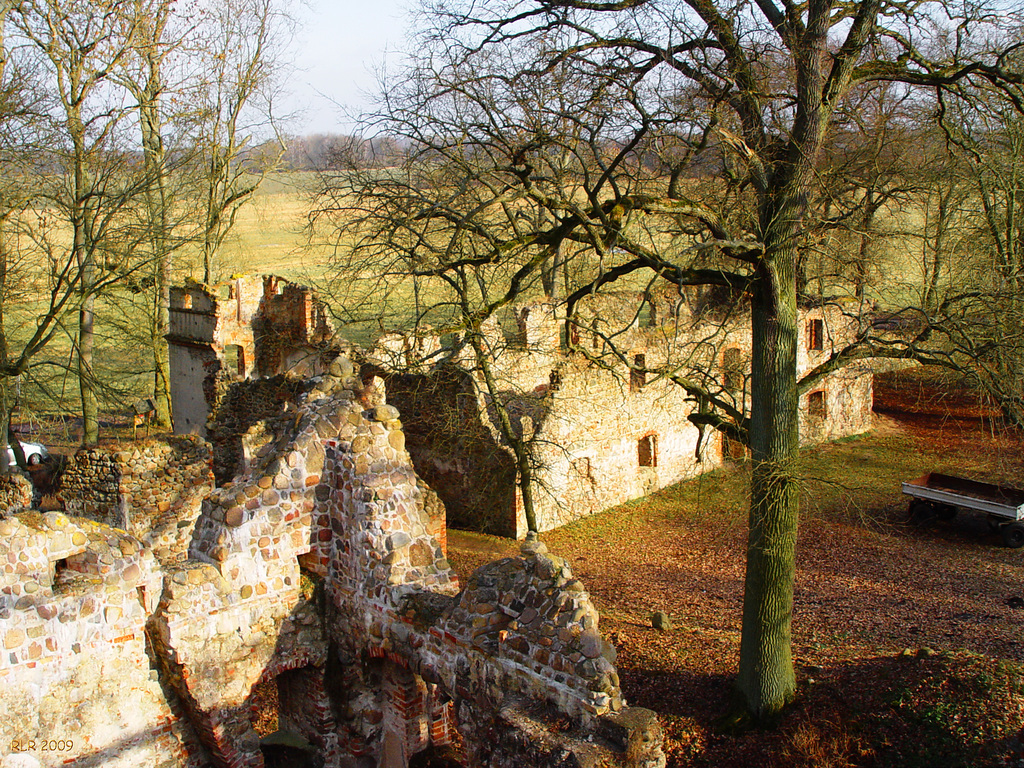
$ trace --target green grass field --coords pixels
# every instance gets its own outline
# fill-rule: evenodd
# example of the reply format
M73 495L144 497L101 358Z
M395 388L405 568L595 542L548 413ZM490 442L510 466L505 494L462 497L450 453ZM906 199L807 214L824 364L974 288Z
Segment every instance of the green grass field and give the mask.
M270 175L252 199L242 208L214 266L215 282L239 274L275 274L317 288L333 311L339 331L357 343L368 344L384 329L410 327L416 319L415 291L411 279L385 279L369 268L340 279L334 272L336 246L321 237L312 239L307 225L317 178L311 173L293 172ZM135 399L149 394L151 375L145 337L148 297L116 285L98 301L98 373L108 385L101 408L116 413ZM872 298L884 306L916 301L923 278L921 237L914 234L925 224L921 207L890 213L881 226L889 234L878 241L872 272ZM28 413L77 411L77 383L68 367L75 330L75 317L68 315L65 329L56 335L40 358L48 363L23 381L23 403ZM176 257L175 281L203 277L198 248L184 247ZM21 319L29 330L37 301L28 295L8 309L8 326ZM421 283L418 287L422 307L436 303L445 296L438 284ZM642 290L646 282L642 277L631 276L614 284L615 289ZM448 322L447 309L426 316L426 321L436 327ZM831 266L811 263L811 269L829 273ZM344 241L336 250L345 251Z

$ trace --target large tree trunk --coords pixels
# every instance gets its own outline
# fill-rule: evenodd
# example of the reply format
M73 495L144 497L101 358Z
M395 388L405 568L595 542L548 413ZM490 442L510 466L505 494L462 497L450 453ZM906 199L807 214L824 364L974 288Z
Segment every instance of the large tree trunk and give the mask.
M792 244L770 262L763 263L752 297L752 357L750 446L752 458L752 484L739 673L737 683L746 712L758 719L775 713L788 703L795 693L795 677L791 654L791 632L795 547L797 533L799 499L796 466L799 445L796 376L797 321L793 248Z
M760 721L775 714L794 698L796 687L791 648L791 630L799 504L799 407L797 385L798 318L796 297L798 250L817 160L827 129L830 109L823 100L824 86L823 64L828 47L827 16L820 8L807 29L806 48L797 69L798 102L790 144L762 190L758 216L765 250L757 265L751 292L752 353L749 439L752 462L751 496L741 644L737 687L746 715Z

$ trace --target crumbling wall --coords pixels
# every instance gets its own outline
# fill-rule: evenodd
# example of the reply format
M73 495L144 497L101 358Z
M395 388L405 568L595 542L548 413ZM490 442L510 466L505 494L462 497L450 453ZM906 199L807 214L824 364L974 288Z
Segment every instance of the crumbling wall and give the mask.
M189 730L169 706L146 653L145 622L160 595L160 577L154 557L138 539L99 523L58 513L25 512L0 521L0 643L0 686L3 690L4 717L0 718L0 754L36 761L16 764L51 766L182 766L191 764L185 749Z
M829 374L802 396L799 417L801 444L813 444L865 432L871 428L873 396L873 369L867 361L852 364ZM852 339L857 330L857 319L844 316L838 307L807 309L801 313L798 331L798 379L829 359L834 346L840 346ZM821 338L820 349L813 349L814 323L819 323Z
M539 426L532 446L537 464L537 487L534 496L540 530L548 530L704 472L720 464L720 456L709 450L698 451L699 431L688 419L694 406L680 386L664 379L631 387L628 375L619 376L577 358L568 360L558 368L558 385L549 393L549 416ZM520 510L517 521L517 533L520 538L527 533L525 517ZM651 456L643 456L642 442L647 446Z
M225 386L233 381L246 378L255 371L256 352L253 319L259 309L263 294L263 278L240 277L211 287L193 283L180 287L171 287L168 331L172 416L175 432L204 434L209 413L217 404Z
M453 366L444 366L429 375L411 374L385 376L390 399L401 404L403 427L409 451L419 476L425 479L443 500L449 526L508 536L515 536L516 466L510 452L497 441L494 432L482 421L478 401L479 395L467 373Z
M251 322L255 339L256 369L260 375L266 376L286 371L296 376L315 376L323 374L339 350L334 341L334 332L325 306L308 287L288 283L274 276L265 276L263 280L263 298L258 312Z
M286 431L290 433L297 415L297 401L312 386L305 380L279 375L271 377L233 383L226 390L211 418L206 436L213 447L213 463L218 484L230 482L236 475L250 473L253 464L273 450L278 431L263 422L279 420L283 422L291 420Z
M193 542L192 557L209 565L188 564L187 572L175 574L154 622L170 675L200 727L200 734L218 765L261 765L262 760L250 719L250 699L257 683L289 672L304 675L320 694L311 701L296 699L288 720L329 762L338 757L340 747L322 683L326 646L318 616L308 599L299 595L300 563L315 574L328 575L335 538L324 502L339 491L332 478L324 476L325 441L347 434L359 450L357 462L366 483L383 492L389 477L371 443L371 436L384 435L381 451L396 451L405 448L396 410L382 404L372 409L373 419L367 418L354 390L363 388L347 360L333 366L337 375L320 379L306 397L283 446L261 458L248 475L212 493ZM208 622L195 623L196 611L211 618ZM410 503L423 504L424 493L417 493ZM350 388L342 390L340 381L347 378ZM418 535L428 536L426 524ZM211 659L211 647L219 650Z
M340 349L324 305L309 288L295 285L275 276L247 276L212 286L193 284L171 289L168 339L170 351L172 407L175 432L205 434L208 417L217 409L229 385L255 375L268 376L288 371L297 376L314 376L323 373Z
M326 645L316 607L300 595L298 565L292 558L247 577L226 578L213 564L191 561L172 571L152 622L154 643L171 686L181 698L202 743L216 766L262 766L258 735L252 728L254 690L261 681L275 678L288 670L323 667ZM338 757L336 743L323 723L307 723L299 719L291 725L318 747L322 755ZM321 702L322 714L327 710L326 702Z
M129 444L114 443L78 450L63 472L58 498L67 512L105 523L128 531L151 549L162 564L186 559L194 525L201 512L203 499L214 487L210 445L195 436L187 435L148 439Z
M534 463L534 501L539 531L548 530L710 470L725 460L744 457L745 450L708 427L703 434L689 421L698 403L679 386L655 372L685 363L695 381L717 397L741 410L749 409L751 340L748 309L741 297L727 291L618 292L584 297L568 330L569 352L561 351L564 328L557 307L549 302L529 302L513 309L520 330L509 339L493 317L482 330L491 355L492 373L501 391L486 393L471 353L464 350L442 365L410 375L390 369L392 399L408 417L410 451L418 471L430 480L445 501L452 526L522 537L527 529L511 453L498 432L495 402L502 402L519 436L527 441ZM804 445L859 433L871 426L871 370L854 365L826 374L802 396L799 424ZM858 332L857 319L845 316L839 306L801 308L799 317L798 378L810 373ZM611 340L621 356L595 365L582 352L602 356ZM387 370L386 350L374 350L369 357ZM415 346L406 344L401 362L408 364ZM433 346L421 337L416 342L426 350ZM400 346L392 333L387 348Z
M412 335L395 332L386 333L377 338L373 347L375 355L379 357L385 369L391 371L398 370L423 373L445 353L440 337L432 333L430 327L424 327Z
M31 482L18 470L13 470L10 474L0 477L0 517L16 513L31 507L33 491Z
M593 736L599 720L623 708L610 646L597 634L597 616L584 590L563 561L534 549L527 558L501 561L478 572L461 596L437 534L444 509L418 481L407 452L398 410L385 403L379 383L368 387L344 358L300 400L291 430L275 437L274 449L252 463L251 472L212 492L194 535L190 562L173 570L152 623L158 652L216 766L259 766L263 761L250 715L255 687L276 679L281 703L280 720L310 743L327 765L339 765L343 755L368 756L380 764L401 764L419 750L453 741L456 726L473 755L495 754L511 765L517 722L493 717L492 709L522 700L547 717L571 718L581 734ZM617 764L663 765L659 742L643 753L648 762L626 759L627 748L591 738L588 749ZM322 601L300 592L301 567L322 576ZM466 721L506 735L491 745L455 716L458 709ZM549 757L553 766L564 755L567 742L555 737Z
M373 412L375 418L385 417L383 428L354 436L346 432L327 443L327 467L339 492L328 498L332 527L337 534L325 590L330 607L331 660L343 682L334 689L341 700L339 729L347 751L400 762L432 743L443 744L448 737L444 727L454 719L451 712L442 715L444 701L453 701L467 720L491 721L492 713L516 698L531 701L547 712L569 717L592 736L595 719L622 709L623 704L613 664L614 651L597 633L597 615L584 589L562 559L548 556L540 545L527 549L527 558L506 559L480 568L460 595L452 595L455 581L437 541L427 534L422 506L417 503L417 481L406 453L393 445L393 413L382 414L380 405ZM501 748L461 722L460 727L471 756L497 752ZM367 671L367 660L386 657L392 666ZM643 756L654 764L664 760L659 743ZM602 760L626 760L606 744ZM408 728L410 710L417 722L430 727ZM555 752L564 757L566 744L562 741ZM376 462L359 460L367 450ZM379 677L389 681L380 695Z

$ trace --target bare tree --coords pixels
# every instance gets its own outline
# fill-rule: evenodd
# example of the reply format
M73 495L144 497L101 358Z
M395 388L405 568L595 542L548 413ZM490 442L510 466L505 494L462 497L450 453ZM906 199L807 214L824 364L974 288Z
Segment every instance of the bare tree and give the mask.
M152 307L150 313L150 346L152 350L154 375L153 387L157 424L170 427L169 351L165 337L169 330L169 290L172 277L172 257L175 249L174 218L172 207L172 167L168 160L165 138L167 85L165 72L167 59L182 45L182 39L173 35L182 31L173 25L173 4L168 0L136 0L133 12L139 20L130 50L117 81L135 99L146 180L145 201L150 257L153 267Z
M703 286L724 301L748 305L752 340L749 409L700 369L678 362L662 369L700 404L690 419L748 443L752 458L751 502L738 691L746 716L765 718L780 710L796 691L790 639L799 485L798 399L824 376L862 356L917 354L922 339L886 340L865 323L855 339L797 381L798 314L801 264L809 245L822 248L815 224L829 217L815 205L841 117L864 115L863 91L880 82L957 98L972 83L996 90L1021 78L1007 69L1000 38L1011 18L980 5L907 7L882 0L847 3L708 0L496 0L470 4L436 4L415 62L390 83L375 129L401 136L412 148L412 161L398 172L346 179L325 192L323 210L340 210L356 219L338 240L346 257L395 294L399 274L431 282L434 300L417 315L477 337L481 323L517 298L541 289L543 266L560 250L576 282L565 303L570 344L578 301L620 280L666 281L679 287ZM955 49L932 55L929 44L947 31L959 35ZM870 211L873 197L858 182L841 202L857 199ZM554 91L563 98L536 101L523 96ZM816 302L832 295L818 285Z
M44 362L67 368L72 362L78 377L86 443L98 439L98 387L125 389L105 381L99 371L110 365L97 359L97 328L128 334L140 292L153 287L147 332L159 419L168 422L167 289L171 278L173 253L197 241L208 270L237 213L280 154L280 142L267 160L265 137L276 132L272 98L286 16L269 0L240 0L180 8L164 0L116 0L110 3L87 4L57 0L28 0L3 6L4 29L10 32L18 72L32 72L35 121L30 132L9 119L3 138L12 148L4 167L8 190L20 185L20 198L10 194L4 209L5 285L11 285L14 264L28 268L21 290L51 292L51 310L40 317L38 336L19 323L16 337L26 353L15 357L9 334L1 362L12 377L42 368L38 353L59 333L67 333L75 352L70 363ZM100 290L118 282L121 307L109 318L98 317ZM80 314L76 330L68 329L63 314L73 308ZM133 312L124 313L125 302L133 304Z
M94 106L87 81L101 82L85 44L72 52L55 40L48 53L37 48L47 35L78 34L82 43L98 30L87 25L77 27L53 5L6 4L0 30L13 33L2 42L16 42L12 56L5 45L0 60L3 105L0 111L0 386L0 449L7 446L10 418L20 399L23 384L37 382L40 372L56 367L68 367L41 354L54 339L70 332L70 315L81 309L80 321L90 322L91 300L120 275L104 268L121 250L113 245L125 228L115 222L132 193L123 176L94 177L92 173L102 166L91 153L94 139L104 148L103 134L111 125L88 110ZM0 450L0 472L8 471L6 451ZM67 64L58 70L50 67L55 59ZM24 464L15 441L15 456ZM77 130L74 138L66 131L72 126ZM99 33L95 41L107 39ZM88 371L88 360L80 369Z
M30 44L24 54L37 66L48 89L46 112L49 124L50 163L59 167L39 189L36 206L43 206L67 229L69 260L77 265L78 289L77 371L83 419L83 439L87 444L98 440L97 380L94 371L95 322L95 297L108 269L125 268L140 240L131 212L146 186L144 172L130 160L128 134L131 112L120 90L114 87L113 74L129 56L140 19L136 5L128 0L106 4L102 9L63 0L33 0L19 4L12 18L18 35ZM61 232L36 227L37 245L53 251L61 248ZM54 260L59 264L65 261L59 254Z
M1000 407L1007 421L1018 426L1024 423L1024 392L1020 384L1024 361L1021 331L1024 313L1024 123L1014 101L995 97L988 90L976 89L968 102L940 102L944 143L942 162L931 163L929 223L924 239L927 245L925 307L930 332L942 339L948 353L947 365L961 369Z
M7 42L4 34L8 17L13 9L15 2L4 0L0 5L0 139L0 160L5 170L0 187L0 476L10 472L7 449L9 444L11 413L17 401L17 391L21 375L27 368L28 362L45 336L32 340L21 351L15 348L16 342L9 337L8 330L9 301L15 294L14 287L21 282L20 265L13 247L14 225L24 208L26 195L24 186L15 182L24 175L12 172L16 159L25 159L14 137L24 130L26 122L31 122L31 110L24 76L8 66ZM19 455L19 447L15 440L15 457L24 466L24 454Z
M281 47L290 34L292 21L277 0L225 0L205 10L193 45L189 47L196 79L187 98L196 106L193 140L197 156L195 172L200 191L200 237L204 282L210 283L214 278L217 254L233 225L239 209L257 190L268 172L276 168L285 150L284 136L274 101L284 60ZM262 151L254 163L249 156L259 147Z

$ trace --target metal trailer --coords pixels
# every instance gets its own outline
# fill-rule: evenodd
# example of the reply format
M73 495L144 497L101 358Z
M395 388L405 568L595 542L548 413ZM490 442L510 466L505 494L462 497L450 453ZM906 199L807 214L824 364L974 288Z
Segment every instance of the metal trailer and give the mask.
M902 492L911 497L908 510L911 521L924 523L937 519L952 519L956 514L958 508L986 513L991 529L1000 531L1003 542L1008 547L1019 548L1024 545L1024 490L981 482L933 472L914 480L902 483Z

